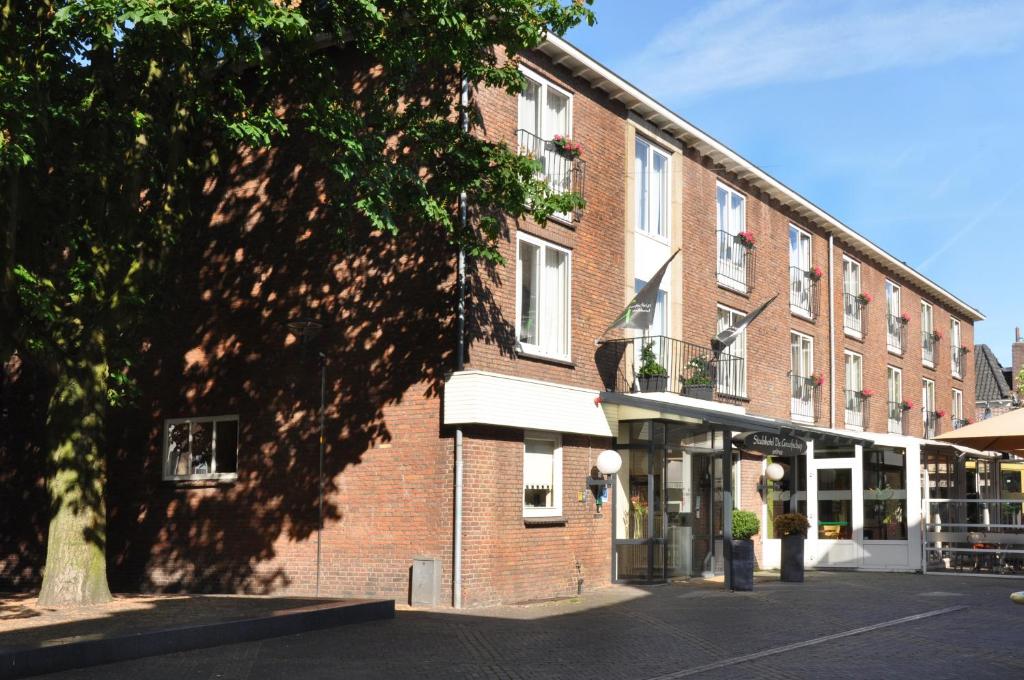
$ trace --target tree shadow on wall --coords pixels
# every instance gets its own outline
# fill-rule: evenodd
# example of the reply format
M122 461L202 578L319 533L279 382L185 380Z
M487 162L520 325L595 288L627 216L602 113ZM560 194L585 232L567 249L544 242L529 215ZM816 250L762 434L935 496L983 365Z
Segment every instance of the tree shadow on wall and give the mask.
M280 546L310 541L317 531L320 353L327 365L324 523L328 526L342 519L332 479L361 462L364 451L391 440L384 411L408 398L439 398L444 377L455 365L455 252L433 225L411 226L395 237L372 233L363 225L353 225L343 247L329 237L316 174L301 167L295 157L278 151L243 160L209 192L208 213L178 246L175 272L153 309L153 327L136 368L143 397L138 408L112 419L109 437L109 570L113 588L267 593L292 585ZM237 482L184 484L162 480L164 419L230 414L239 417ZM497 272L472 270L467 328L511 354L514 332L479 279ZM303 317L317 319L324 327L314 340L304 343L289 332L288 321Z

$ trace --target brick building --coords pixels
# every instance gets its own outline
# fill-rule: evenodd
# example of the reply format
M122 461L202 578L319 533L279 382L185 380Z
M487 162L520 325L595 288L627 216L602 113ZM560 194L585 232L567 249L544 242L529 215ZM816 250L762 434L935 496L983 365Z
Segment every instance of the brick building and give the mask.
M115 425L110 461L108 566L114 588L310 593L409 598L414 559L436 566L439 603L473 606L562 596L617 580L652 580L720 571L726 509L734 504L761 514L758 560L770 568L780 559L769 521L777 511L801 510L813 521L806 554L810 565L912 570L920 567L919 469L954 465L960 451L930 440L931 434L974 417L974 363L963 358L981 314L568 44L553 37L520 61L530 86L518 98L492 89L475 93L486 134L537 156L554 188L584 192L586 209L541 223L509 223L502 267L468 262L465 366L456 356L456 256L427 229L391 239L367 236L331 253L294 208L311 204L312 185L286 156L246 159L228 186L216 187L214 217L182 251L199 264L170 292L166 333L155 339L142 361L144 406ZM645 341L607 328L642 284L678 249L661 284L655 323ZM598 453L613 447L624 459L607 499L589 481ZM712 352L710 339L775 294L779 297L723 353ZM768 433L807 446L804 455L766 455L745 444L750 433ZM637 374L641 345L648 345L665 371L665 383L643 392ZM325 380L324 524L319 533L318 418L322 367ZM583 143L582 159L561 152L550 143L557 134ZM763 478L770 460L783 461L787 476L778 483Z

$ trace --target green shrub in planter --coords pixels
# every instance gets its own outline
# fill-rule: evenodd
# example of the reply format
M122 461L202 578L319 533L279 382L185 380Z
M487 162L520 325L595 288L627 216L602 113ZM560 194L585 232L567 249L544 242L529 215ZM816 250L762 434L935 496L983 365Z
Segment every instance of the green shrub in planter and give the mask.
M735 591L753 591L754 554L753 543L750 539L759 532L760 524L757 515L750 511L734 510L732 516L732 539L728 544L728 556L730 588Z
M808 529L810 525L805 515L798 513L785 513L775 517L773 524L775 536L782 539L781 548L781 580L787 582L804 582L804 540Z
M773 527L776 538L782 538L786 536L798 534L805 537L810 526L807 517L800 513L785 513L776 516L773 521Z
M760 531L760 523L758 517L754 512L742 510L733 510L732 519L732 538L735 540L749 540Z

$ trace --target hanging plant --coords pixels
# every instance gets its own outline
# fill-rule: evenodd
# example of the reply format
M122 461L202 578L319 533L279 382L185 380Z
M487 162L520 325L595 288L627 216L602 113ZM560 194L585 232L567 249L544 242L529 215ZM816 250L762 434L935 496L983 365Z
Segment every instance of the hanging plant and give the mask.
M908 312L902 312L900 316L900 318L901 322L905 325L909 323L911 319L911 318Z
M823 268L819 265L815 265L812 269L807 272L807 276L813 281L817 282L823 277L824 273Z
M914 405L912 401L908 400L902 400L899 404L900 409L905 412L913 409Z
M873 297L870 293L862 292L857 295L857 301L862 305L867 305L873 301Z
M936 342L943 340L943 335L941 331L935 330L931 333L932 340Z
M860 395L864 398L868 398L874 395L874 390L870 388L865 388L860 391Z
M748 231L741 231L735 237L736 241L745 247L751 249L755 248L755 238L752 232Z
M959 349L960 353L963 354L969 354L970 352L970 348L966 345L961 345Z
M571 138L557 134L552 138L552 143L561 155L574 160L582 156L583 148L581 144L572 140Z

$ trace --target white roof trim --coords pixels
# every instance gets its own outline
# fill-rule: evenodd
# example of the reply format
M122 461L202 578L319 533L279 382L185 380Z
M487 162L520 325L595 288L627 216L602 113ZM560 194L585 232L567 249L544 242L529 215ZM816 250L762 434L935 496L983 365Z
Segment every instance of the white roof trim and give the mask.
M853 245L858 252L891 269L974 321L985 320L983 314L858 233L810 201L766 173L731 149L690 123L566 41L549 33L545 42L538 49L623 104L628 109L722 164L727 170L737 173L805 217L815 219L823 227Z

